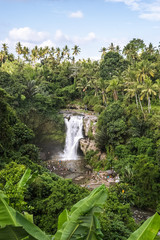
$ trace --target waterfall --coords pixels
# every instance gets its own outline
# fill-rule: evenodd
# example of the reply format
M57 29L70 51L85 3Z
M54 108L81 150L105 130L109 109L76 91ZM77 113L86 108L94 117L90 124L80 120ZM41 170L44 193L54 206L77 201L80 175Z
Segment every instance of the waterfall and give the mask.
M79 158L78 151L79 141L82 137L83 139L83 131L82 133L83 125L83 116L75 115L69 115L69 116L65 118L66 132L66 138L64 150L63 154L61 155L62 159L67 160L76 160Z

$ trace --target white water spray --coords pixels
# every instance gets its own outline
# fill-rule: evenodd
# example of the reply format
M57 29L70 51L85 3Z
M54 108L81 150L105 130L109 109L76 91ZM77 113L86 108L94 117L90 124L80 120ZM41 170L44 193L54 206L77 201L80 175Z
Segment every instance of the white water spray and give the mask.
M62 159L67 160L75 160L79 159L78 152L79 141L82 137L83 139L83 116L73 115L72 117L71 115L65 118L66 132L66 139L65 144L64 153L61 155Z

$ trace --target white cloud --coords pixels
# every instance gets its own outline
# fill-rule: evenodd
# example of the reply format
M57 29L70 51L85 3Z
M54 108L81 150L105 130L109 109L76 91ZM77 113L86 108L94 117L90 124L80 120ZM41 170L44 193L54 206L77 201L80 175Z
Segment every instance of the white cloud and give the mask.
M145 19L153 21L160 21L160 13L142 13L144 14L140 14L140 18L143 19Z
M69 17L72 18L83 18L83 13L79 10L80 11L73 12L69 14Z
M45 41L40 44L39 47L44 47L48 46L49 48L54 47L55 47L55 43L51 40L49 39Z
M140 4L139 6L140 0L104 0L107 2L116 2L123 3L129 7L133 10L139 10Z
M64 34L61 30L57 30L55 34L55 40L58 41L62 42L65 41L70 41L69 36Z
M139 16L139 18L148 20L153 21L160 21L160 0L155 0L149 3L148 1L148 3L144 0L105 0L105 2L112 2L123 3L129 7L130 7L130 9L138 12Z
M49 35L49 34L45 32L38 32L28 27L23 27L25 28L13 28L9 33L10 40L11 39L15 41L24 41L32 43L32 42L37 43L38 43L47 39Z
M84 38L85 41L91 41L96 39L96 36L94 32L89 32L91 33L88 33L87 37Z
M75 36L72 38L72 42L75 44L85 44L89 42L91 42L95 40L96 40L96 36L94 32L91 32L86 35L88 36L83 37L79 37Z
M155 1L151 3L148 4L144 3L143 5L143 9L142 9L140 14L139 17L143 19L154 21L160 21L160 0L156 0L158 1Z
M94 41L96 38L96 36L94 32L91 32L87 34L88 35L83 37L75 36L69 36L65 34L60 30L57 30L55 34L55 38L54 38L57 43L66 43L66 42L74 44L84 44L88 42Z
M92 56L89 58L93 61L100 61L101 57L100 55L98 56Z

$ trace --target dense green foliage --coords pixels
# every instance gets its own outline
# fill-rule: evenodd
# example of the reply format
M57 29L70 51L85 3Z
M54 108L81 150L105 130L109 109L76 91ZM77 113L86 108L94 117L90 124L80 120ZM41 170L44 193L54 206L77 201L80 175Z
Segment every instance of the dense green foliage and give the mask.
M102 240L104 236L101 231L99 221L97 217L100 213L105 202L106 202L107 194L106 187L103 185L98 188L93 190L88 197L81 200L73 206L70 212L65 209L60 215L58 219L58 227L57 231L55 235L47 235L39 228L33 224L33 220L32 216L27 213L21 214L17 211L8 205L7 196L0 190L0 240L9 239L13 239L20 240L25 239L36 240L55 240L62 240L89 239ZM156 214L146 220L142 226L133 233L131 235L128 240L140 240L147 239L154 240L160 228L160 215ZM127 239L124 237L125 233L123 225L119 225L119 229L116 229L122 231L123 236L120 237L120 239ZM113 232L110 232L110 239L119 239L119 234L113 236ZM116 227L116 221L114 221ZM25 173L22 178L23 180Z
M127 239L136 227L130 212L130 205L160 210L160 164L160 70L160 51L151 44L146 46L142 39L133 39L124 47L123 51L111 44L107 51L103 48L101 61L81 60L76 61L76 56L80 50L79 46L74 47L72 57L66 45L63 50L51 48L35 48L30 51L17 42L16 50L18 58L9 53L7 45L0 52L0 180L0 188L8 196L10 205L21 212L26 211L33 213L35 223L47 232L52 234L56 233L58 215L67 207L68 209L79 200L88 195L88 191L71 183L71 180L64 180L51 173L44 167L44 163L40 157L40 151L45 152L45 159L63 147L65 136L63 116L58 112L64 107L79 105L82 109L94 111L98 116L97 132L95 138L99 151L107 153L106 159L100 162L95 151L88 152L85 157L86 161L98 170L113 168L120 177L120 183L109 190L108 201L105 205L104 212L100 218L104 239ZM36 177L24 188L18 189L18 184L28 166ZM93 131L89 131L89 137L94 140Z

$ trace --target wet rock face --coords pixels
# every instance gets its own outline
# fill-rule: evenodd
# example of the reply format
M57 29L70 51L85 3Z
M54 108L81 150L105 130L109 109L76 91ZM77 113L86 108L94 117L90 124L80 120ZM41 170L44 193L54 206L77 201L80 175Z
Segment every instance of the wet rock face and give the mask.
M94 139L96 132L96 126L97 120L97 116L93 115L85 114L87 115L84 115L83 121L83 125L85 138L80 140L80 147L82 151L84 154L85 155L87 151L93 150L94 151L98 150L98 147L97 149L96 144Z
M84 154L84 155L88 152L86 151L94 150L92 151L97 151L98 149L96 146L96 144L94 140L91 140L88 138L84 139L80 139L80 147L82 151Z
M85 156L87 152L93 150L98 152L97 154L97 158L100 160L102 160L106 158L106 154L105 153L101 153L99 149L97 148L95 140L96 131L97 127L97 123L98 117L94 115L90 114L84 114L83 122L84 134L85 138L81 139L80 140L80 148Z
M83 120L84 128L84 133L87 138L89 134L90 131L93 135L94 138L96 131L97 116L93 115L85 115Z

